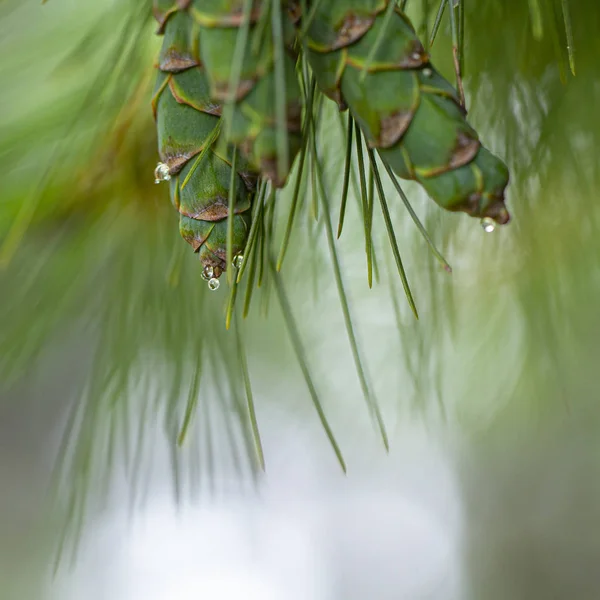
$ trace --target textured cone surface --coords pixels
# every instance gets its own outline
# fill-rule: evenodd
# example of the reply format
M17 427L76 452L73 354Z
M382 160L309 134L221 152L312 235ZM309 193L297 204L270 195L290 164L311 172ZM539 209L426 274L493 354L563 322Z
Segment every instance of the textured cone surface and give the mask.
M232 101L232 113L227 113L225 126L231 143L237 145L255 168L279 187L284 186L293 161L301 146L301 92L295 69L295 59L290 50L295 38L295 32L286 15L286 11L281 7L281 18L276 21L282 33L279 40L275 38L272 25L274 5L271 0L253 1L247 28L247 37L239 73L234 73L237 43L242 41L244 21L244 0L194 0L191 11L200 29L200 53L210 86L212 98L221 103ZM281 129L275 111L279 94L284 95L285 113ZM276 62L278 55L282 63L283 77L281 89L278 89ZM232 89L231 82L238 83Z
M409 20L399 8L395 8L386 26L385 16L388 0L341 0L333 3L320 1L307 33L308 57L320 89L343 109L348 108L364 133L369 145L375 149L399 177L419 181L437 204L450 211L462 211L477 217L490 217L502 224L510 219L504 203L504 192L509 180L507 167L480 144L477 134L467 122L455 90L433 67ZM381 40L375 55L370 56L377 40Z
M171 200L180 214L180 233L198 254L203 265L213 267L216 277L226 269L229 192L232 178L231 153L218 141L206 149L214 135L220 119L221 106L212 99L209 84L199 56L198 27L190 12L190 3L183 0L166 2L157 0L154 5L154 14L159 24L159 31L164 37L158 61L158 74L152 103L156 120L160 160L169 168ZM255 191L256 175L246 161L239 159L234 177L235 185L233 231L233 254L241 252L246 244L250 224L251 206Z

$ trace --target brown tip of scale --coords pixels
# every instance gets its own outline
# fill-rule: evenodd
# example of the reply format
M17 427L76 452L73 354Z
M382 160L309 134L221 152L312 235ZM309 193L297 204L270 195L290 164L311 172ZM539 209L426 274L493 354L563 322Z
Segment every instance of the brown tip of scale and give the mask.
M496 222L500 225L504 225L509 223L511 219L511 218L510 214L506 208L503 208L503 209L500 214L496 219Z
M375 19L374 15L363 16L350 13L344 19L338 28L336 38L330 46L329 50L336 50L349 45L359 40L371 27Z
M511 217L505 205L503 197L498 197L489 205L482 216L491 218L499 225L504 225L510 222Z
M400 110L393 114L386 117L381 120L381 125L379 137L372 145L374 147L388 148L396 144L400 138L404 135L413 119L415 110Z
M463 131L459 131L456 139L451 158L448 165L448 170L453 170L465 165L472 161L478 153L481 144L477 138L474 138Z
M180 72L199 65L199 63L192 55L183 55L174 50L170 50L161 57L159 63L159 70L167 72Z
M218 279L226 269L227 264L226 261L215 254L211 251L204 248L199 254L199 259L204 271L209 270L209 279L216 278Z

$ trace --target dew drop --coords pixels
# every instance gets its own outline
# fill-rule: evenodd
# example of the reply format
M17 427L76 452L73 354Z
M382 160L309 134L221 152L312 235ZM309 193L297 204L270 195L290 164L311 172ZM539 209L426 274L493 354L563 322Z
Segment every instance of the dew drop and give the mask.
M494 220L492 218L488 217L483 217L480 222L481 226L486 233L492 233L496 228L496 224Z
M155 184L158 184L164 181L169 181L171 178L169 166L164 163L158 163L156 167L154 172L155 180Z
M421 59L421 54L418 52L413 52L411 56L414 61L420 61Z
M206 281L210 281L214 276L214 269L212 266L208 265L206 266L205 266L202 272L202 278L206 280Z
M233 264L234 268L238 269L241 268L242 262L243 264L244 256L241 254L239 254L235 256L233 260Z
M425 68L424 68L422 72L425 77L429 78L431 77L433 73L431 68L427 67Z
M219 279L212 277L208 282L208 286L211 291L215 291L219 289L220 285L220 283Z

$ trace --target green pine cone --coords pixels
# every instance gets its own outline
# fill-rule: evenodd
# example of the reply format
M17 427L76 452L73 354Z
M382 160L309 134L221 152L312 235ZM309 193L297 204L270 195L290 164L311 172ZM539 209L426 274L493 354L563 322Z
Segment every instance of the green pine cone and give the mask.
M284 185L295 157L301 147L301 92L295 69L295 58L290 51L295 39L295 32L282 7L278 4L280 15L274 15L275 5L271 2L253 1L243 58L239 70L239 80L235 90L230 89L236 58L236 45L243 34L241 30L244 0L194 0L191 11L200 29L200 54L209 80L212 98L220 102L233 101L231 120L225 124L230 141L239 147L253 166L278 187ZM283 97L284 113L279 121L276 110L280 93ZM278 73L277 62L279 56L282 73ZM261 21L263 9L267 11L265 18ZM283 127L277 127L283 121Z
M198 254L203 265L216 278L227 268L227 219L229 212L229 191L231 180L231 151L216 139L220 122L221 106L211 99L209 85L198 55L197 28L188 11L189 2L156 0L154 6L154 13L159 23L159 33L165 34L158 62L159 71L152 103L157 125L159 153L162 164L157 169L157 179L170 180L171 199L180 214L180 233ZM241 252L245 246L249 229L252 202L256 186L256 174L243 159L239 158L236 163L233 233L233 254Z
M401 178L417 180L439 206L451 211L462 211L477 217L489 217L501 224L508 222L509 214L504 204L504 192L509 180L508 170L502 162L481 146L477 134L467 122L455 90L433 67L409 20L399 8L395 8L389 23L385 25L385 10L390 0L342 0L334 3L320 2L307 33L308 57L318 85L323 92L338 103L341 109L348 108L364 133L368 143ZM374 56L369 57L378 38L381 42Z

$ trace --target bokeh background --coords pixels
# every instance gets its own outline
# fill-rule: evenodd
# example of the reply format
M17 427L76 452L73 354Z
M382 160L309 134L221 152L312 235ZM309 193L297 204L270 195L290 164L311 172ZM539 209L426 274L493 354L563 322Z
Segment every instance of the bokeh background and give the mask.
M96 2L0 0L0 539L0 598L34 600L206 598L471 600L596 599L600 596L600 410L600 212L597 197L600 180L600 68L600 5L594 0L465 3L465 84L471 121L485 142L511 166L508 200L513 222L489 235L467 216L443 213L412 184L404 185L411 202L454 270L449 276L429 252L391 186L385 183L401 250L421 318L415 321L401 292L380 214L373 223L379 276L371 290L367 284L361 216L352 197L338 250L360 350L387 429L390 449L387 453L362 396L346 333L322 222L312 219L309 186L281 275L313 381L348 470L344 475L313 407L272 281L254 295L248 318L228 333L223 326L227 289L210 294L178 230L165 188L153 185L156 145L149 102L157 47L148 2L125 0ZM324 106L321 153L335 220L343 170L343 140L334 106ZM238 360L237 334L246 352L267 472L258 467ZM452 80L451 38L446 16L432 52L436 64ZM275 249L284 227L289 192L277 199ZM408 10L418 26L429 3L410 0ZM179 439L187 414L192 416L185 439ZM438 6L430 6L429 27Z

